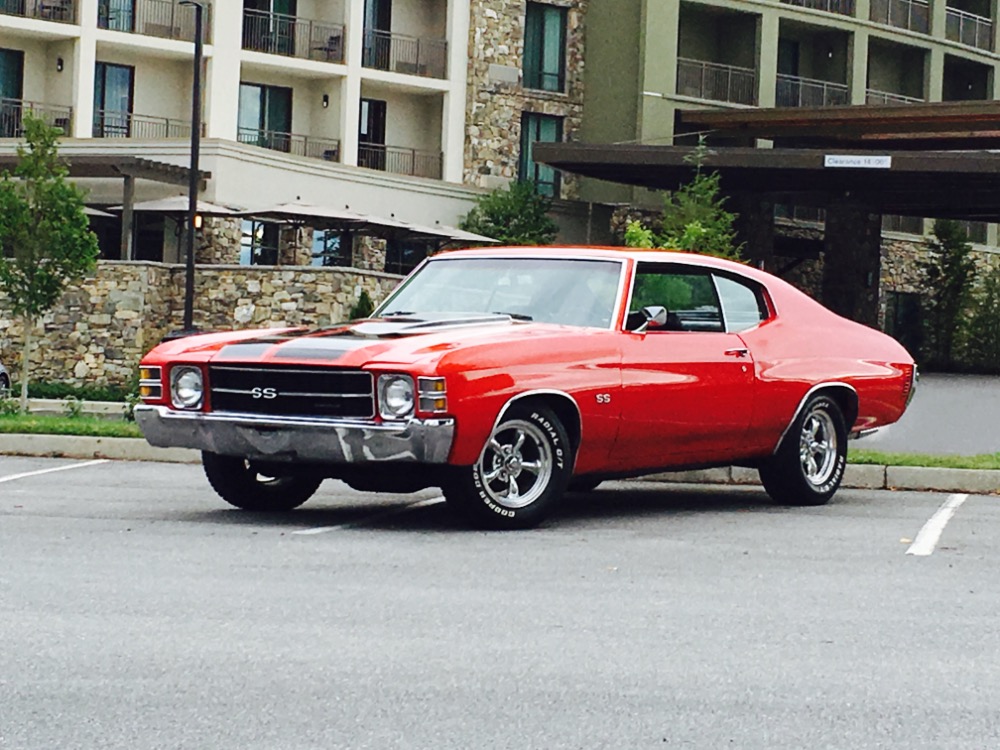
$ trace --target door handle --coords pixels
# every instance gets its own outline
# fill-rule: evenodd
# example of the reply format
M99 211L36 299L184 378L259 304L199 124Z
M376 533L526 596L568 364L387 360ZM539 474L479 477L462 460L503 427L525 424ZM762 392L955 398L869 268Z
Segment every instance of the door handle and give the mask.
M749 350L746 348L732 348L734 349L729 349L724 352L724 356L732 356L737 358L741 358L745 357L749 355Z

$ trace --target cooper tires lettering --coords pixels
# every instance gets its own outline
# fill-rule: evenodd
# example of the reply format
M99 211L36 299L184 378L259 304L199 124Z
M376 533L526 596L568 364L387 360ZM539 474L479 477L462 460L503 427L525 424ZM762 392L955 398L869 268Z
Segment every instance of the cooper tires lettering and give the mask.
M569 480L568 458L569 440L565 428L552 411L546 408L529 408L514 405L495 428L476 463L470 467L456 467L454 474L445 486L445 496L449 504L457 508L477 526L500 529L523 528L537 525L555 506L564 492Z

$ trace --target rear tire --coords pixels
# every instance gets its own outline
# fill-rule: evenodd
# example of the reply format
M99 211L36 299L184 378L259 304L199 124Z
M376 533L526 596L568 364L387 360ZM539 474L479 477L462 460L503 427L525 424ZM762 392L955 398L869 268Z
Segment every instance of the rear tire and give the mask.
M564 427L552 411L548 408L514 405L493 430L476 463L467 467L455 467L444 487L444 494L449 505L457 509L476 526L498 530L531 528L539 524L558 504L570 479L572 463L569 438Z
M776 503L797 506L816 506L826 504L840 487L846 465L847 445L847 430L841 409L831 397L821 394L811 397L792 425L774 456L759 467L758 473L766 491Z
M303 504L315 493L322 481L322 477L303 475L272 476L266 473L267 466L239 457L225 456L203 451L202 458L204 471L212 488L228 503L243 510L272 513L288 512Z

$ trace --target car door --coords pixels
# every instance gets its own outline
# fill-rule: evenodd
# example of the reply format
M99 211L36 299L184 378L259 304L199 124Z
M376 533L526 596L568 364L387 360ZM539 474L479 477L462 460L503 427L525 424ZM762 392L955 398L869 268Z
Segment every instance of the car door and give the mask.
M717 461L738 453L753 414L754 372L752 355L739 334L726 330L722 303L711 271L694 266L639 262L636 267L626 328L623 333L622 358L621 425L613 452L616 465L633 469ZM638 330L641 308L660 305L668 310L667 325Z

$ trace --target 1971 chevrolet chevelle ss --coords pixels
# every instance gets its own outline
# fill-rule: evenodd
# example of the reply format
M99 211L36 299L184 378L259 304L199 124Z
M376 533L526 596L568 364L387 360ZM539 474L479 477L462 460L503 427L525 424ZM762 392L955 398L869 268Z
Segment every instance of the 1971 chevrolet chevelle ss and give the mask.
M878 331L839 317L783 281L755 268L695 254L610 248L492 248L449 252L429 258L405 280L369 318L321 330L277 329L202 334L163 343L143 358L137 421L150 444L201 449L208 482L233 506L254 511L285 511L300 506L328 476L361 490L403 492L439 485L447 501L477 525L496 528L532 527L550 513L567 491L587 491L603 480L686 468L734 465L756 467L766 491L776 502L795 505L826 504L843 480L848 436L899 420L915 389L916 365L902 346Z

